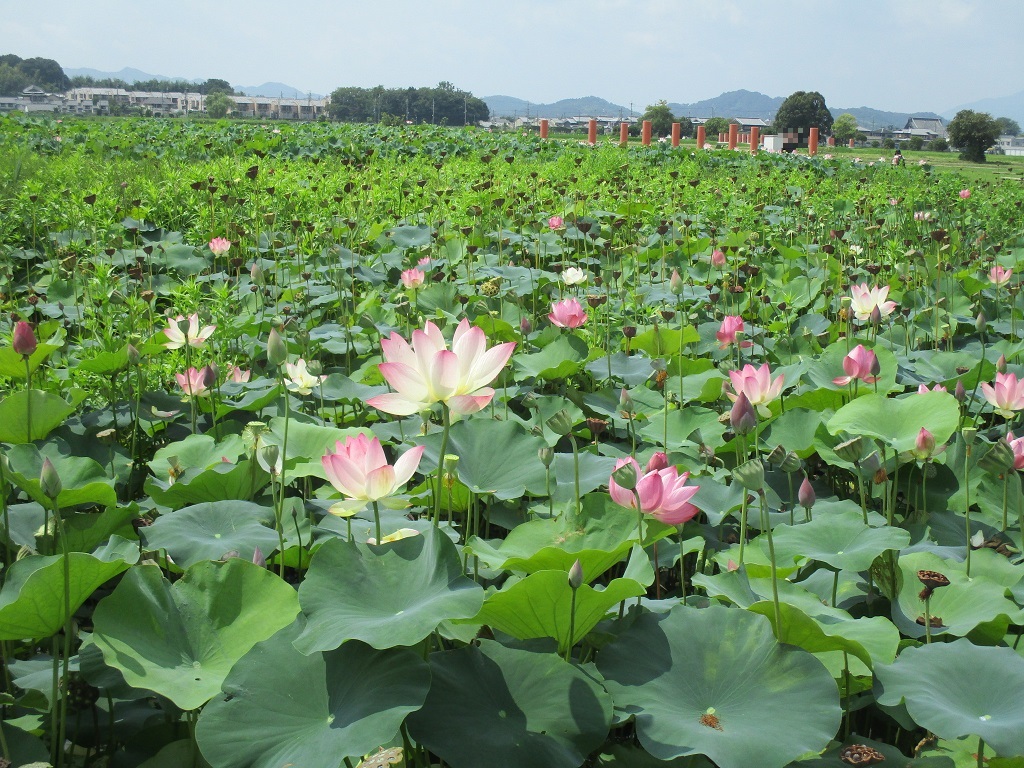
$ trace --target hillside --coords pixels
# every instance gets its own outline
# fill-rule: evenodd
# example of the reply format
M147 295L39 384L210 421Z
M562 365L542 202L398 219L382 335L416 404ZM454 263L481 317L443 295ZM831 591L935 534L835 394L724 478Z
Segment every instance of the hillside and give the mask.
M595 96L567 99L548 104L538 104L514 97L499 95L481 97L489 108L492 119L499 117L520 117L528 114L532 117L554 118L575 116L628 115L630 109ZM635 114L642 113L643 107L634 106Z
M951 108L941 114L950 120L960 110L967 109L989 113L994 117L1009 117L1024 125L1024 91L1022 91L1005 97L989 98Z
M669 106L675 115L691 117L746 117L770 120L784 100L782 97L770 97L761 93L744 90L737 90L724 93L714 98L687 104L670 102Z
M152 81L185 81L200 84L206 80L192 80L182 77L170 77L163 75L147 73L137 69L127 67L115 72L110 72L87 68L64 68L65 74L69 77L82 76L91 77L97 80L108 79L119 79L130 85L135 82ZM253 96L295 98L321 98L321 94L311 93L280 82L267 82L260 85L251 86L231 84L237 93Z

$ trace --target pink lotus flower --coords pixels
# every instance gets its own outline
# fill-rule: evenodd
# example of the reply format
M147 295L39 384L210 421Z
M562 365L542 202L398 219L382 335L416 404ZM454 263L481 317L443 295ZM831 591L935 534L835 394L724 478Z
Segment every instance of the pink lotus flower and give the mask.
M760 367L755 369L753 365L747 364L739 371L729 371L730 380L733 392L726 395L735 403L740 393L744 393L750 402L757 410L759 415L764 418L768 417L770 413L767 404L778 398L781 394L784 384L784 375L780 375L773 381L771 377L771 372L768 364L764 363Z
M958 194L961 199L968 199L971 195L971 191L968 189L962 189Z
M211 252L216 256L222 255L228 252L231 246L231 242L225 238L219 237L211 239L208 245Z
M994 385L984 382L980 386L985 398L994 408L995 412L1007 418L1012 418L1017 411L1024 410L1024 380L1018 380L1015 374L997 372Z
M335 452L329 452L322 457L322 464L327 478L333 487L350 499L338 506L342 509L353 511L364 508L367 501L375 501L395 494L408 482L418 467L425 446L417 446L403 453L393 465L388 464L380 440L374 436L371 440L361 433L356 436L346 438L345 442L337 441Z
M25 321L18 321L15 326L13 334L12 345L15 352L23 357L29 357L37 350L37 341L31 325Z
M1013 452L1014 460L1014 469L1018 471L1024 469L1024 436L1019 438L1015 438L1012 432L1008 432L1005 438Z
M560 216L555 215L548 218L548 223L549 229L554 230L561 229L564 225L564 219Z
M242 369L238 366L234 366L229 373L227 379L228 382L239 384L249 382L251 375L251 371Z
M988 277L991 283L997 287L1002 286L1008 283L1013 273L1013 269L1007 269L997 264L992 267L988 274Z
M206 397L210 395L209 387L213 384L214 377L212 371L208 366L204 366L201 370L194 367L189 368L186 373L179 373L175 374L176 381L186 396L191 397Z
M918 394L924 394L930 391L939 392L946 392L948 391L946 387L940 384L935 384L931 389L925 384L920 384L918 388Z
M737 342L737 334L743 333L745 329L745 325L743 319L738 316L726 316L723 320L719 330L716 333L716 337L720 344L719 348L724 349ZM753 346L753 343L749 341L740 341L739 346L742 348L749 348Z
M584 324L587 319L587 315L576 298L571 298L562 301L553 303L548 318L553 325L560 327L572 329L578 328Z
M934 435L923 426L919 431L915 441L915 446L910 452L913 457L920 461L926 461L942 453L945 449L945 444L936 450L936 441Z
M721 268L725 266L727 262L726 257L724 252L716 248L711 255L711 264L717 268Z
M401 281L406 289L417 289L422 285L425 279L425 273L419 269L413 268L401 272Z
M168 327L162 330L168 340L164 345L166 349L178 349L188 345L194 347L199 347L203 345L216 329L215 325L206 326L200 330L198 313L194 313L188 319L187 330L182 328L185 318L180 315L168 322Z
M609 480L609 490L611 498L619 505L629 509L635 510L638 495L642 512L670 525L682 524L696 516L700 510L688 502L700 489L695 486L687 486L688 472L679 475L675 466L668 466L662 469L651 469L643 474L634 458L628 457L616 461L615 470L627 464L632 464L637 472L636 496L633 492L618 485L612 476Z
M874 374L877 364L877 358L874 352L865 348L859 344L844 357L842 364L846 375L834 378L833 383L837 385L847 385L856 379L870 384L878 381L879 377Z
M858 284L851 286L851 305L858 321L865 322L869 320L873 311L877 308L882 319L892 313L897 306L896 302L886 300L890 286L874 287L869 288L866 283Z
M487 349L484 331L463 319L455 330L450 351L439 329L429 320L423 330L414 330L411 344L394 332L381 343L385 362L377 366L395 392L379 395L367 400L368 405L388 413L403 416L428 410L434 403L445 403L455 413L465 415L479 411L491 401L495 391L487 385L498 375L511 356L515 346L515 342L507 342Z

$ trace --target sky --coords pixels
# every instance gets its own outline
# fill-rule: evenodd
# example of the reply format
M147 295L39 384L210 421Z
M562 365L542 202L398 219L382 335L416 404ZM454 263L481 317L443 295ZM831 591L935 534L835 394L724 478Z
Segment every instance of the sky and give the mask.
M258 85L271 80L325 95L340 86L430 87L445 79L477 96L508 95L539 103L592 95L639 109L658 100L687 104L741 88L781 97L799 90L819 90L830 107L868 107L903 112L942 111L983 98L1007 96L1024 90L1024 0L601 0L256 0L50 0L43 6L18 0L0 0L0 52L56 59L64 67L116 71L128 66L153 74L192 79L223 78L236 85Z

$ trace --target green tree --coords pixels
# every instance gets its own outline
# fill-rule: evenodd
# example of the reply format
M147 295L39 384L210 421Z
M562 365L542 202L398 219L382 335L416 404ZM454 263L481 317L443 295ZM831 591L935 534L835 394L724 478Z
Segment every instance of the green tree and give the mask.
M672 123L676 121L672 112L665 100L660 100L656 104L647 106L646 110L642 116L642 120L651 122L652 134L659 137L667 135L671 133Z
M18 67L5 63L0 63L0 96L15 96L20 94L22 90L30 84L28 78Z
M832 134L838 143L844 144L857 135L858 122L856 117L850 113L843 113L834 120L832 127Z
M1020 124L1015 120L1008 117L1000 117L995 120L1000 132L1000 135L1005 135L1016 136L1021 134Z
M217 78L206 79L205 83L198 87L199 92L208 95L210 95L217 92L230 95L234 94L234 90L230 84L225 80Z
M960 158L973 162L986 162L985 151L994 144L1000 133L999 127L990 114L971 110L960 110L948 125L947 131L950 144L960 150Z
M220 91L215 91L207 96L205 101L207 114L213 118L219 119L225 117L228 112L235 109L236 104L227 94Z
M70 87L70 81L59 64L55 60L37 57L22 60L17 66L28 78L30 82L47 91L64 92Z
M729 129L730 120L723 117L711 117L704 124L706 136L715 140L720 133L727 133Z
M907 142L907 149L914 151L918 151L922 149L924 144L924 139L920 136L912 136Z
M806 130L812 127L817 127L822 134L829 134L832 130L834 121L823 96L817 92L798 91L787 97L777 111L773 124L776 131L780 132Z

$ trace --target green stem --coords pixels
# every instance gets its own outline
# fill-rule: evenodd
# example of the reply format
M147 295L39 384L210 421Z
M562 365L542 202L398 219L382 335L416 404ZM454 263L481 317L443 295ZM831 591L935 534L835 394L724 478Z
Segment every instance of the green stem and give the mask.
M741 502L741 510L738 564L741 567L744 563L744 553L747 534L747 496L746 489L743 489L743 494Z
M66 734L68 699L68 682L72 626L72 615L70 601L70 553L59 506L53 498L55 528L60 539L63 562L63 580L64 638L62 658L62 669L63 691L60 695L58 748L56 766L60 768L64 760L64 746ZM58 706L55 699L51 706Z
M581 505L580 490L579 459L578 448L576 440L570 432L569 437L570 443L573 451L574 467L575 508L575 518L573 522L574 525L578 523L582 513ZM638 508L639 510L639 499L637 499Z
M978 751L977 756L977 768L984 768L985 761L984 756L984 750L985 744L983 739L979 737Z
M771 526L766 503L766 497L763 489L758 491L760 503L760 513L762 521L762 526L768 541L774 609L777 636L780 642L785 642L784 638L785 634L782 623L778 585L777 567Z
M931 644L931 625L930 602L930 593L925 599L925 611L924 615L925 623L925 632L926 644Z
M440 521L441 497L441 490L443 482L443 466L449 437L450 427L450 410L446 403L441 402L443 429L437 471L434 498L434 511L432 521L434 526L438 526Z
M568 640L565 655L565 659L567 662L571 661L571 657L572 649L574 644L575 626L576 596L577 590L572 588L570 611L570 623Z
M375 526L376 544L379 545L381 544L382 535L378 501L374 500L372 504Z
M31 369L28 356L23 356L26 370L26 399L27 439L29 443L33 443L32 434L32 398L31 375Z

